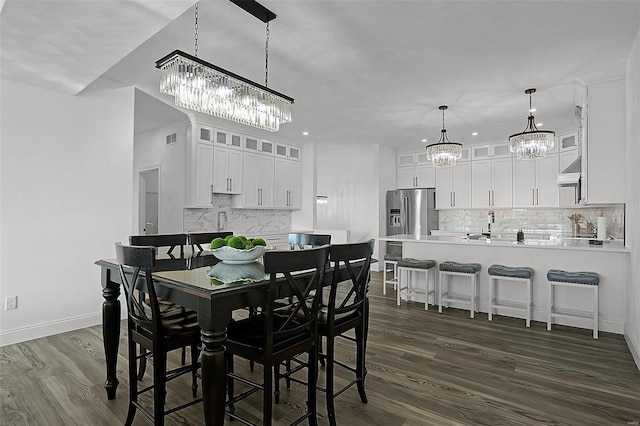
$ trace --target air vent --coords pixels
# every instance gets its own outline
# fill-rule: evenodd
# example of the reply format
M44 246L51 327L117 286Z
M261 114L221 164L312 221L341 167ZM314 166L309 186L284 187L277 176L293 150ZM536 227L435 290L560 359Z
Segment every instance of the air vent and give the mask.
M172 134L166 136L166 145L169 145L177 143L177 137L176 133L172 133Z
M582 107L577 105L576 105L574 110L574 114L577 119L581 119L582 117Z

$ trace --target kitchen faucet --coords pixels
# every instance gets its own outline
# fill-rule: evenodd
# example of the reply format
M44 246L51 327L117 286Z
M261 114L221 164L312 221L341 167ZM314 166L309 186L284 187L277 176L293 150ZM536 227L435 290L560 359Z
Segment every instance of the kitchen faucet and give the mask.
M485 233L481 233L485 236L489 238L491 237L491 224L494 223L495 223L495 216L494 211L489 211L488 214L487 219L488 223L486 224L488 225L487 232Z

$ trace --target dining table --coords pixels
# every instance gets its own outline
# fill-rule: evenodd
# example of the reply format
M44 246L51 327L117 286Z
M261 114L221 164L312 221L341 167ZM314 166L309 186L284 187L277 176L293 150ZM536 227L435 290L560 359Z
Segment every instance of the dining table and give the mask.
M210 252L188 254L179 258L157 258L152 275L158 297L196 311L201 334L201 373L204 419L205 425L223 425L225 417L225 384L226 380L225 343L227 327L231 320L233 311L244 308L265 306L268 297L269 277L260 261L240 264L221 262ZM107 379L104 385L108 399L115 399L118 382L116 371L120 337L121 305L119 300L122 285L118 262L114 259L103 259L95 262L101 269L101 282L104 301L102 310L103 332ZM347 268L339 270L341 279L348 279ZM327 268L325 283L330 282L331 269ZM290 295L283 293L286 286L279 286L282 298ZM283 276L276 282L285 282Z

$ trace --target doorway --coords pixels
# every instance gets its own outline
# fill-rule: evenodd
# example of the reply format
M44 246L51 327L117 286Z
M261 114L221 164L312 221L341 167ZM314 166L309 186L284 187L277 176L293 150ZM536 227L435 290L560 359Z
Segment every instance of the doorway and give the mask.
M140 172L139 187L139 233L147 235L152 234L158 234L159 198L159 169L155 168Z

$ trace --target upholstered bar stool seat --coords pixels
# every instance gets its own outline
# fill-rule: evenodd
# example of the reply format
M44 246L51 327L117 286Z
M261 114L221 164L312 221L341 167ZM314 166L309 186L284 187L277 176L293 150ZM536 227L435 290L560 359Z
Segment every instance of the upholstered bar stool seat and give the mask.
M388 254L384 254L384 261L383 270L384 274L383 281L383 294L387 295L386 294L386 288L387 284L393 284L394 290L397 289L398 278L397 265L398 261L402 259L402 256L398 255ZM388 279L387 275L388 265L390 265L393 272L392 278Z
M547 280L549 284L549 305L547 323L547 330L551 330L552 323L554 318L580 318L592 321L593 335L594 340L598 338L598 296L599 274L592 272L572 272L555 269L550 269L547 273ZM589 289L593 291L593 306L591 311L575 311L564 313L558 312L554 304L554 287L563 287Z
M490 279L490 304L488 318L491 322L494 309L498 308L505 309L515 310L520 312L524 311L526 327L530 327L532 308L532 285L533 269L529 267L513 267L495 264L489 267L488 272ZM497 284L499 280L504 281L518 282L526 284L526 299L525 303L519 303L503 301L498 301L497 296Z
M403 258L397 261L398 280L397 295L397 305L400 306L401 295L405 293L408 301L410 296L424 296L425 310L428 310L429 295L433 295L433 303L435 306L436 300L436 276L435 272L436 262L433 260L424 260L409 258ZM425 286L424 291L420 288L412 287L412 277L414 273L425 273Z
M469 303L470 315L472 319L478 310L477 295L477 279L482 266L478 263L461 263L450 261L439 263L440 276L439 283L439 312L442 313L443 303L447 303L447 308L449 302L456 302ZM470 297L453 296L449 294L449 283L447 282L447 289L446 293L443 288L445 283L445 277L448 281L453 276L469 277L471 286Z

